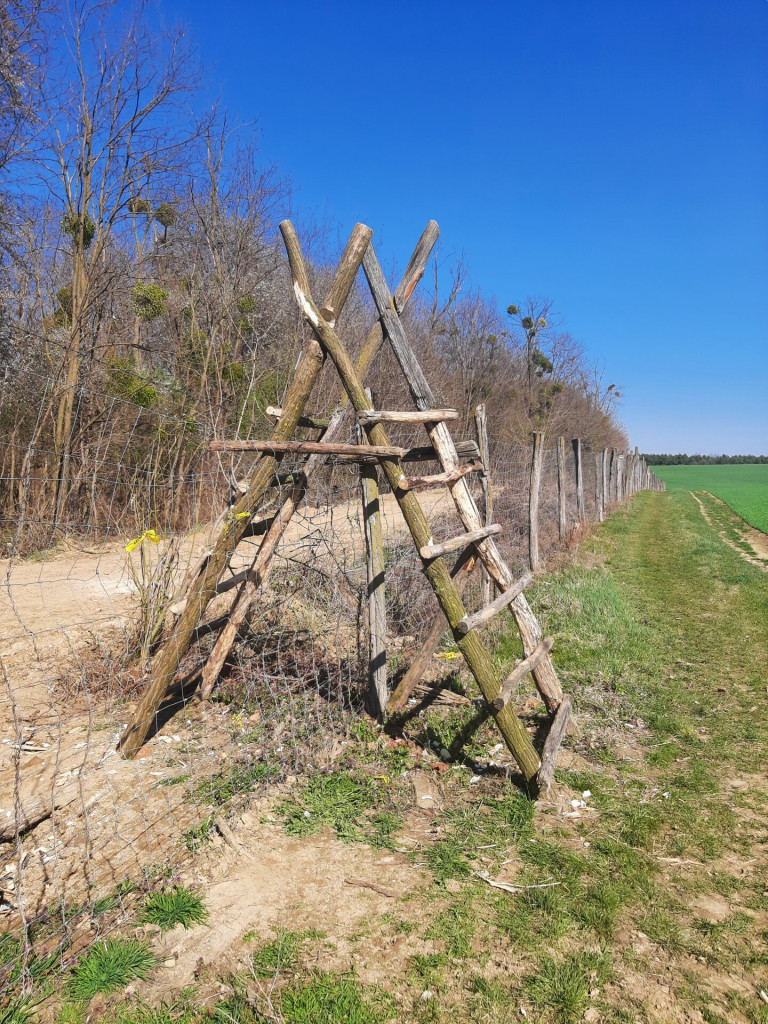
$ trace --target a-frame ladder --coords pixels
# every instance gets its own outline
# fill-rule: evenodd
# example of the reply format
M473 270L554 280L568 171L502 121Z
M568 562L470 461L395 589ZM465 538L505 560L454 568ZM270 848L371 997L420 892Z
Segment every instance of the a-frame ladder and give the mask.
M442 554L436 554L427 518L397 456L383 453L378 457L424 564L424 570L466 662L497 721L498 726L530 789L538 788L541 762L524 728L505 698L491 655L478 636L478 628L496 611L520 601L529 576L515 582L493 541L491 532L485 530L467 482L442 410L435 409L435 399L409 344L370 243L362 262L385 330L402 368L419 411L433 415L425 417L429 435L468 533L482 532L482 536L468 539L505 592L480 617L468 615ZM334 363L371 446L391 449L383 421L390 418L373 408L343 343L313 301L297 235L289 221L281 224L299 308ZM525 600L518 605L516 619L526 632L528 671L538 672L537 684L551 711L557 711L564 701L547 649L540 648L541 632ZM546 664L549 670L546 674L541 671Z

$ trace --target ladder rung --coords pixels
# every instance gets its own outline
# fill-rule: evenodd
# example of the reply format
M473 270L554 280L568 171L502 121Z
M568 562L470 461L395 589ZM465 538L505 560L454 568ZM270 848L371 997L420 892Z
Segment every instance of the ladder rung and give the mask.
M422 559L427 560L433 559L466 547L489 536L500 533L502 529L501 525L495 524L462 534L442 543L426 545L420 548L419 552Z
M552 649L554 642L554 638L547 638L538 644L530 656L518 664L503 684L492 706L497 710L502 710L509 701L517 684L527 675L542 663Z
M482 463L470 463L451 470L432 475L417 477L410 476L401 478L399 489L406 490L422 489L427 487L451 485L470 473L483 471Z
M431 461L440 462L439 457L435 450L432 446L418 446L408 450L403 458L404 462ZM457 455L462 458L480 458L480 452L476 442L470 440L456 442L455 447Z
M525 573L512 587L503 593L492 602L476 612L461 619L457 625L456 631L464 636L472 630L483 626L521 594L532 581L533 577L530 573Z
M302 454L339 455L362 461L369 461L373 457L386 457L395 458L404 456L408 450L397 446L362 446L344 443L305 441L292 441L286 442L251 440L212 440L208 446L210 451L262 451L274 454L284 454L289 453Z
M361 425L369 425L381 422L400 423L434 423L449 420L454 420L458 418L458 411L451 409L433 409L424 411L420 410L387 411L375 410L360 411L357 413L358 421Z

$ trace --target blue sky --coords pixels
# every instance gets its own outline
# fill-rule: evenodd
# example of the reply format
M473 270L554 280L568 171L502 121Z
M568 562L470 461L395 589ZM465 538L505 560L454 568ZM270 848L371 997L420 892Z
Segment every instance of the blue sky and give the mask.
M444 255L463 251L473 281L505 307L531 295L551 297L567 328L623 389L622 419L641 451L768 452L768 0L513 0L503 3L268 2L159 0L166 19L186 23L210 72L207 89L242 120L258 120L263 157L291 177L297 218L319 217L344 235L358 219L370 224L384 265L402 265L428 218L439 221Z

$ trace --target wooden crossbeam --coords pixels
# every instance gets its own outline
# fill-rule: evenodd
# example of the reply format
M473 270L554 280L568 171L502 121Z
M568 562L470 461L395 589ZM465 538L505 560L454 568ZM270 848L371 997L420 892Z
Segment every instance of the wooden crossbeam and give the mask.
M214 440L209 443L209 451L233 452L258 451L276 454L317 454L329 456L345 456L357 459L362 457L361 446L347 443L316 441L296 441L280 442L256 440ZM363 453L369 458L375 456L403 457L408 450L402 447L390 445L386 446L367 446Z
M406 462L425 461L439 461L439 458L433 446L418 446L408 450L402 461ZM480 451L476 442L471 440L455 442L455 446L457 457L475 459L480 458Z
M532 654L517 665L502 685L498 695L494 701L494 707L500 710L509 702L519 682L536 668L548 655L554 644L553 638L547 638L540 643Z
M309 281L298 240L290 222L283 222L280 227L285 243L294 284L294 291L299 308L316 333L336 367L351 403L357 411L367 411L370 404L350 357L335 331L322 317L311 297ZM456 625L466 614L460 597L452 580L446 563L440 558L430 561L425 567L424 572L456 637L459 648L482 693L490 704L498 693L499 683L492 657L474 633L463 636L456 631ZM416 495L411 491L397 490L403 473L399 458L382 457L382 468L394 492L417 549L425 545L430 538L429 525ZM500 730L526 781L532 784L539 766L539 758L526 731L513 711L508 707L495 715ZM371 445L388 446L388 438L383 425L379 423L365 428ZM437 424L435 430L445 424Z
M437 486L449 486L455 483L460 479L472 473L482 472L483 468L482 464L478 462L459 466L454 469L440 473L418 477L410 475L402 479L400 485L401 489L410 490L422 489Z
M427 410L436 405L435 398L407 338L396 310L393 306L387 283L372 245L369 245L363 260L363 267L375 303L394 353L405 375L417 408ZM532 653L542 638L541 628L522 592L509 606L519 632L526 655ZM490 575L504 591L515 585L514 577L502 557L491 536L476 544L476 549ZM563 692L550 659L545 659L532 675L550 713L554 713L563 699ZM464 526L468 531L481 528L484 523L465 480L460 480L450 489ZM444 423L437 423L430 429L430 436L444 470L454 469L457 464L457 451L448 429Z
M456 629L459 633L465 635L488 624L498 613L508 607L511 602L517 598L531 582L533 578L530 573L526 573L511 587L500 595L492 602L474 613L466 616L457 624Z
M492 524L492 525L462 534L443 542L437 544L431 543L420 548L419 553L422 559L427 560L437 557L441 557L454 551L460 550L486 537L502 532L502 525Z
M363 426L381 422L398 423L431 423L458 419L458 411L451 409L434 409L427 411L418 410L384 411L374 409L362 411L357 413L358 422Z

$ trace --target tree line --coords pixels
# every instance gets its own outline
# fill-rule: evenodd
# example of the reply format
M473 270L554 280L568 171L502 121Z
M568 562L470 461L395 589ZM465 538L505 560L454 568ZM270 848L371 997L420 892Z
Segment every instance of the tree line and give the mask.
M261 162L254 128L237 124L220 105L199 114L201 70L183 30L164 31L153 19L150 7L90 1L47 6L40 0L7 0L0 12L0 514L7 526L32 505L44 537L135 502L135 481L163 481L141 508L172 528L186 527L202 513L196 476L211 438L264 436L270 427L266 407L279 404L303 341L277 225L292 205L286 177ZM443 290L436 261L431 281L406 315L412 342L441 402L460 410L460 428L469 432L475 405L485 401L496 440L527 445L531 430L577 437L594 450L628 445L615 409L620 395L563 326L552 301L530 298L502 309L471 282L466 266L455 265ZM305 223L301 234L318 295L327 285L337 254L328 249L318 225ZM391 356L384 350L368 379L379 405L395 408L406 398ZM375 310L362 288L347 303L340 329L353 352L361 345ZM313 412L324 412L340 398L334 375L327 371L315 396ZM130 465L133 476L107 471L122 462Z
M716 465L739 464L768 464L768 455L704 455L696 454L692 455L682 454L647 454L643 456L649 465Z

